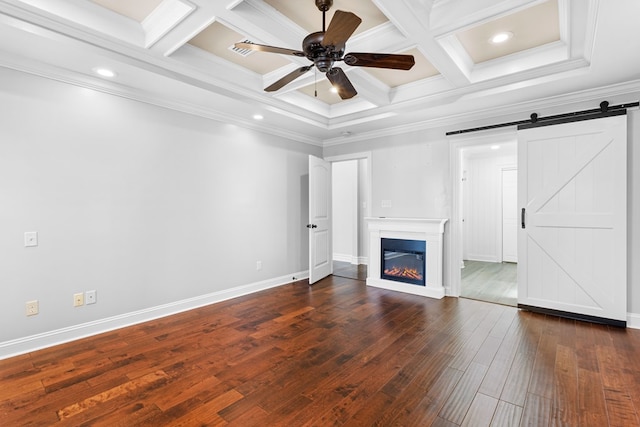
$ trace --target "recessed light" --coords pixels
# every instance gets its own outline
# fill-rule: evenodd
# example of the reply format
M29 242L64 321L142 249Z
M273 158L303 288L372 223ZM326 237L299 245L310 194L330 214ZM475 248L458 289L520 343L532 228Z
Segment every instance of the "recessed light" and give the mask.
M489 148L491 148L491 150L497 150L501 147L498 145L493 145Z
M262 115L258 114L254 114L253 117L253 119L258 120L262 120L264 117Z
M105 68L99 67L97 67L93 69L94 72L100 76L110 78L116 77L114 76L118 75L112 70Z
M494 34L490 39L490 42L494 44L499 44L503 43L507 41L513 37L513 33L511 32L502 32Z

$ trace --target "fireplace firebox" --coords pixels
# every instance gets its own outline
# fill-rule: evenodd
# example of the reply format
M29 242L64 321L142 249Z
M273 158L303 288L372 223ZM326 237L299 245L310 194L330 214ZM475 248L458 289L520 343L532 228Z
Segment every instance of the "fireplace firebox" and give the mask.
M407 283L421 286L425 286L426 264L425 265L426 253L426 241L398 239L381 238L381 278L389 280Z

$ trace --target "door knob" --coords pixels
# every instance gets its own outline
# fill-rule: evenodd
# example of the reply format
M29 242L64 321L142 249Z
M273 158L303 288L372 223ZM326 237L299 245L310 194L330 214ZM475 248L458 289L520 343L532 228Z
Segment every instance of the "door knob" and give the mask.
M306 227L310 229L315 228L317 228L317 225L315 224L307 224Z

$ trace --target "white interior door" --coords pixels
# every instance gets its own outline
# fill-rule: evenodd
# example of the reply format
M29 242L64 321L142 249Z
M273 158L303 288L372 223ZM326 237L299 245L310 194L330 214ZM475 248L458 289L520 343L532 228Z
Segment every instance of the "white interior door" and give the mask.
M502 261L509 262L517 262L517 234L518 230L517 197L517 169L503 169L502 174Z
M331 274L332 274L332 245L331 222L331 163L313 156L309 156L309 222L306 226L309 230L309 283L312 284Z
M617 323L626 322L627 269L626 218L627 152L626 115L610 117L518 131L518 202L525 227L519 228L518 245L518 305L566 312L572 316L613 320Z

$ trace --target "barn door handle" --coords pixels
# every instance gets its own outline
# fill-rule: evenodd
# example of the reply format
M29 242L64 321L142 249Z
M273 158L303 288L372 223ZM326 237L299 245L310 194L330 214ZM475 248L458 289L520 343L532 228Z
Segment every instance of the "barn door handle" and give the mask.
M525 219L525 212L526 212L525 208L522 208L521 213L521 228L524 229L526 228Z
M315 224L307 224L306 227L310 229L317 228L317 225Z

